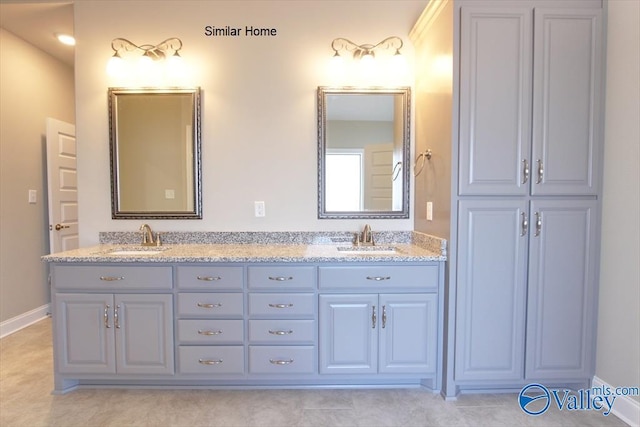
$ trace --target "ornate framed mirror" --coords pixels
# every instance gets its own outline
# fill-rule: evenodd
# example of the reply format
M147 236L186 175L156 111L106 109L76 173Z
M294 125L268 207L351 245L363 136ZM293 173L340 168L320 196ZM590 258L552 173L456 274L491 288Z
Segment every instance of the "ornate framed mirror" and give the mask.
M318 123L318 218L323 219L345 218L349 219L368 218L409 218L409 195L410 118L411 92L409 87L381 88L319 87L317 91Z
M200 88L176 88L166 89L144 88L108 88L109 109L112 219L202 219L200 112Z

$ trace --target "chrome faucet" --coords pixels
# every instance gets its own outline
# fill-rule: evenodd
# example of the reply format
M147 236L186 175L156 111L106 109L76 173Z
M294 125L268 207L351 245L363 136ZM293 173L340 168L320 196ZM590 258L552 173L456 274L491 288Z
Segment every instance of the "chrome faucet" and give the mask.
M141 246L160 246L161 244L160 236L157 232L157 238L154 241L154 236L150 226L147 224L143 224L139 229L142 233L142 239Z
M356 240L356 244L358 245L369 246L373 246L375 245L373 236L370 225L366 224Z

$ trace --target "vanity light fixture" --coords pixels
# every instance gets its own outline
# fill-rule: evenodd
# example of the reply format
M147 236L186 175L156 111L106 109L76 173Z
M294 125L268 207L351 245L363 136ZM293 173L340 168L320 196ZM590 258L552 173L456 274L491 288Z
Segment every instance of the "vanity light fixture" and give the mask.
M357 44L345 38L337 38L332 41L331 47L334 51L333 59L339 60L343 57L340 54L341 51L352 52L352 57L357 60L370 61L374 59L377 51L384 50L392 50L394 58L396 57L400 58L402 55L400 50L403 46L403 40L396 36L392 36L387 38L376 44Z
M147 44L137 45L127 39L121 38L116 38L112 40L111 44L114 54L110 59L107 67L109 74L117 74L119 69L121 69L123 64L123 54L130 52L137 52L141 53L139 60L141 64L147 63L147 64L166 59L172 62L181 62L181 57L179 53L183 45L180 39L175 37L167 39L156 45Z

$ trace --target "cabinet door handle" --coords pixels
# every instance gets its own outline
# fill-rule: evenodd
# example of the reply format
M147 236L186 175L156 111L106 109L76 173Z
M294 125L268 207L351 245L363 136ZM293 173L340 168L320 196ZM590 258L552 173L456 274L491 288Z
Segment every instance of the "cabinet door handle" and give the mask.
M115 281L119 281L124 280L124 276L100 276L99 280L100 279L102 281L106 281L110 282Z
M536 184L540 184L542 182L544 174L544 169L543 164L541 159L537 159L537 166L538 164L537 171L537 177Z
M275 304L271 303L267 305L272 308L282 309L286 308L290 308L294 306L292 303L284 304Z
M104 310L104 324L105 328L111 328L111 326L109 324L109 313L110 305L106 304Z
M212 277L214 276L197 276L197 280L204 281L218 281L222 279L222 278L218 276Z
M215 359L217 360L209 359L200 359L197 361L201 364L206 365L213 365L222 364L224 360L220 359Z
M120 325L119 314L120 305L116 305L114 312L114 324L116 329L120 329Z
M542 225L542 216L539 212L535 212L536 222L535 237L536 237L540 236Z
M198 302L196 305L200 308L204 308L209 309L222 307L222 304L220 303L202 303Z
M527 160L525 159L522 160L523 166L523 179L522 183L525 184L527 183L529 178L530 172L529 164Z
M372 307L372 329L375 329L377 320L376 311L376 307L374 304Z
M269 276L268 279L274 281L280 281L280 282L284 281L288 281L293 280L293 277L289 276L290 277L278 276Z
M280 336L293 334L293 330L268 330L269 334Z
M521 236L526 236L526 235L528 232L528 224L527 215L525 212L521 212L522 219L521 226Z
M392 278L389 276L367 276L366 278L367 280L378 281L384 281L389 280Z
M224 332L221 330L214 330L216 331L210 330L203 330L199 329L197 332L201 335L208 336L220 335Z
M382 328L384 329L386 326L387 316L386 309L386 305L383 305L382 310Z
M278 365L288 365L293 363L294 361L294 359L269 359L269 361L271 364Z

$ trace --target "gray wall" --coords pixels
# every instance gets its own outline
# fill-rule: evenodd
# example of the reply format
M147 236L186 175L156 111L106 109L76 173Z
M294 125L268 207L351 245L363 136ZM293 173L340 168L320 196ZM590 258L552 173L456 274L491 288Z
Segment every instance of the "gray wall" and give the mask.
M5 30L0 29L0 140L0 322L46 305L50 300L45 267L39 258L48 252L48 234L45 174L46 161L45 150L46 118L51 117L68 122L74 123L74 70ZM28 189L37 190L37 204L28 204Z
M613 0L608 3L609 16L607 50L607 86L605 136L605 153L599 315L596 376L613 386L638 386L640 382L640 208L640 125L638 121L640 113L640 2Z

